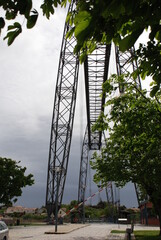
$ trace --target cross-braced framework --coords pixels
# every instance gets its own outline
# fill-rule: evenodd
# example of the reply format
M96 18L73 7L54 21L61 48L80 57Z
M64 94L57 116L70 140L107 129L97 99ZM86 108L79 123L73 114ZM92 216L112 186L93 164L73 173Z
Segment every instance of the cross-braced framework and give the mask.
M87 180L88 161L89 159L89 150L88 133L88 128L86 128L86 129L83 142L82 147L81 159L80 168L79 182L78 193L78 202L83 202L85 199L85 192Z
M73 36L70 40L66 39L66 35L70 27L68 22L65 25L62 44L59 63L55 96L53 115L52 121L51 132L48 167L47 185L46 198L46 205L48 213L48 216L55 212L56 195L58 198L58 206L60 207L62 200L67 170L71 141L75 109L76 99L78 80L78 75L79 63L78 56L73 54L75 43L75 39ZM59 177L57 179L56 169L60 169L59 173ZM68 10L71 11L73 7L72 2ZM57 189L58 191L58 197L57 194Z
M77 90L78 80L79 61L77 55L74 55L74 48L76 41L74 37L67 39L66 34L70 28L69 23L65 23L64 31L61 50L58 71L55 95L51 132L49 153L47 182L46 199L46 205L49 217L56 211L56 207L60 207L62 201L66 177L72 136L73 125L75 110ZM86 184L89 153L90 150L98 150L101 148L102 140L102 132L96 131L92 133L92 127L96 122L99 115L104 109L105 97L101 98L102 90L102 85L108 76L108 72L111 48L111 45L98 45L97 49L91 54L87 58L84 64L87 115L87 127L83 143L80 167L80 171L78 195L78 201L83 201L85 197ZM118 75L129 72L129 69L137 69L137 64L131 59L134 53L133 49L122 54L117 47L115 53L116 59L117 73ZM113 199L112 187L107 190ZM73 0L69 7L69 11L71 12L73 8ZM136 81L140 84L139 77ZM120 88L120 93L124 91Z
M85 198L86 185L87 175L87 170L89 158L89 152L92 150L100 150L102 143L102 131L97 131L93 132L92 127L96 122L100 114L104 111L104 107L105 99L103 96L101 99L101 95L103 95L102 88L103 83L107 80L108 70L110 57L111 45L99 45L95 51L92 54L88 55L86 60L84 64L85 82L86 95L87 117L87 128L85 134L82 150L80 166L79 184L78 195L78 202L83 202Z
M92 131L92 127L96 122L99 116L104 109L105 98L103 96L101 99L102 91L102 85L107 79L109 63L111 47L111 45L101 45L97 47L97 48L92 54L88 55L86 60L84 64L85 80L86 93L87 115L88 137L89 146L90 150L99 150L101 146L102 136L102 132L97 131L93 132Z
M114 202L114 198L113 189L113 185L111 181L106 188L106 191L107 203L111 203L113 206Z
M118 47L115 47L116 59L117 73L118 75L125 74L125 75L130 73L138 69L137 62L134 60L135 50L133 46L129 51L121 52ZM135 83L140 90L141 88L141 83L139 75L138 74L137 78L134 80L130 75L126 77L126 81L130 83L135 82ZM123 90L121 86L120 87L120 94L124 92L124 88Z
M79 185L78 192L78 203L83 203L79 209L80 217L84 222L84 212L83 214L84 209L85 195L87 183L87 176L88 172L87 172L89 164L90 148L89 142L88 139L89 136L88 131L88 127L86 127L86 129L83 142L82 149L80 165ZM113 184L112 182L108 182L105 189L106 189L106 193L107 203L111 205L109 205L112 211L111 214L111 218L113 215L113 211L112 206L115 207L118 203L115 197L115 203L114 200L113 188ZM105 135L103 134L104 141L101 141L102 146L106 145L105 144ZM98 184L98 188L100 187ZM92 196L95 195L94 193ZM89 176L88 177L89 179Z

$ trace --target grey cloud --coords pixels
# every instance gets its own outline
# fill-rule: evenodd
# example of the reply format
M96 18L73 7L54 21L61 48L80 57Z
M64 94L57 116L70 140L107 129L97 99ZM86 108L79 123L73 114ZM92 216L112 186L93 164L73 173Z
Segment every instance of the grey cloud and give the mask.
M45 19L40 17L38 24L33 30L23 30L23 33L19 36L11 47L6 47L6 42L2 42L0 46L1 55L0 56L0 74L1 78L0 83L0 149L0 156L5 157L9 157L18 161L20 160L22 165L27 167L27 173L32 173L35 178L35 185L23 189L23 195L19 199L17 203L28 207L38 207L45 204L47 169L51 122L53 107L53 102L57 73L58 64L60 52L61 40L63 32L65 16L64 11L59 9L54 17L51 18L50 22ZM67 203L73 199L77 199L81 149L81 145L83 138L86 125L86 118L83 71L81 65L79 77L78 101L76 105L76 112L75 116L73 136L66 183L63 201ZM97 192L97 187L92 183L92 193ZM91 192L87 190L87 198ZM122 196L125 197L126 193Z

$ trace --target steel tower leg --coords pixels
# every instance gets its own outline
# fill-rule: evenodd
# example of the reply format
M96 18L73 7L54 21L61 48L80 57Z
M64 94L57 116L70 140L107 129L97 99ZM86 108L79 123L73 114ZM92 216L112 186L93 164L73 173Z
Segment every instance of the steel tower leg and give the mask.
M114 203L114 196L113 189L113 185L112 181L111 181L107 183L106 189L106 193L107 203L112 205L113 207ZM102 147L102 148L106 147L106 139L105 132L103 132Z
M114 196L114 187L115 187L113 182L111 181L109 182L108 182L105 191L106 189L106 194L107 202L110 212L110 219L111 217L110 221L113 222L114 222L115 203ZM103 138L102 147L106 147L106 139L105 132L103 132Z
M46 199L46 206L48 214L48 217L50 217L52 213L55 214L56 200L56 196L59 209L62 201L63 193L66 177L70 148L72 135L74 116L75 110L76 98L78 79L78 75L79 63L78 56L73 54L74 47L76 42L74 36L70 39L66 39L66 34L70 27L68 22L65 25L62 43L59 64L57 78L55 97L51 130L50 145L49 151L48 168L47 184ZM69 11L72 11L73 5L72 2L69 7ZM57 178L57 174L59 175Z
M80 206L79 209L80 214L80 218L83 223L85 223L85 208L84 203L85 199L85 195L87 180L88 160L89 162L89 150L88 133L88 127L86 127L86 129L83 142L81 155L80 168L79 180L78 195L78 203L84 202L82 203L84 204Z
M109 208L110 216L110 221L113 222L114 220L114 206L115 208L114 200L113 187L113 183L111 182L109 182L106 188L106 193L107 203Z
M133 57L135 53L135 52L134 48L132 48L128 51L123 52L119 51L118 47L115 48L116 57L116 61L117 73L118 75L130 73L131 72L137 70L137 63L134 59L133 61ZM129 77L127 80L127 82L134 82L136 83L138 88L141 89L141 83L139 74L135 80L133 78ZM121 85L120 88L120 94L124 92L124 90Z
M109 182L106 188L106 193L107 203L111 203L113 206L114 202L113 190L113 186L111 181L110 184Z
M82 149L80 165L80 169L79 182L78 197L78 201L79 203L84 201L85 199L85 194L86 186L87 176L88 162L89 154L89 150L88 133L88 127L86 127L86 129L83 142Z

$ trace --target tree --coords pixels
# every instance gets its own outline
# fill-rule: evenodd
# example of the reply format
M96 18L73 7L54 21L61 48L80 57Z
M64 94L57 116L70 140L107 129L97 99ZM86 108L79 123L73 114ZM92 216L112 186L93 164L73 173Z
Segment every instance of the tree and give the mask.
M143 79L147 76L151 76L155 83L150 94L154 96L157 91L159 91L161 82L161 59L160 55L161 49L161 29L160 25L161 17L160 13L161 9L160 1L154 0L145 1L145 0L134 1L122 0L124 1L114 0L111 1L107 0L79 0L77 3L76 11L69 14L69 19L74 25L68 34L69 37L73 32L77 40L77 44L75 48L75 52L81 52L81 61L84 61L86 54L90 53L97 47L98 43L104 44L108 44L112 42L119 46L120 51L125 51L133 47L137 40L145 30L149 30L149 36L147 40L147 44L140 44L140 45L136 52L135 57L138 62L138 72Z
M98 43L104 44L108 44L113 41L116 45L118 45L121 51L125 51L131 48L136 42L139 37L145 30L149 30L149 36L146 44L141 43L136 52L135 57L138 62L138 72L143 79L147 76L151 76L154 81L154 84L151 91L151 95L154 96L157 91L160 91L161 77L161 59L160 55L161 49L161 29L160 25L161 17L160 13L161 11L161 5L159 0L141 0L135 1L121 0L76 0L76 8L68 15L67 20L73 26L67 35L69 37L74 34L77 41L75 48L75 53L80 52L80 61L84 61L86 57L86 54L90 53L97 47ZM15 39L22 31L22 27L20 23L16 21L21 14L26 20L26 25L29 29L35 26L38 16L38 11L32 8L33 3L32 0L28 0L24 1L20 0L13 1L9 0L2 0L0 6L4 12L4 17L0 17L0 31L5 25L8 20L15 20L14 24L8 26L8 32L5 39L8 39L8 45L12 44ZM71 2L71 0L44 0L40 7L44 15L49 19L59 5L66 6L67 2Z
M11 204L12 200L14 202L18 201L16 197L21 196L22 192L22 188L28 185L29 186L30 186L35 183L34 182L33 175L31 174L25 176L26 167L22 167L18 165L21 162L17 162L11 159L5 158L0 157L0 204L4 204L7 205Z
M22 31L22 25L24 25L19 22L23 18L26 22L26 27L29 29L33 28L36 24L39 15L37 10L33 8L33 1L31 0L13 0L15 1L9 0L4 0L0 1L0 7L1 9L4 17L0 17L0 33L7 23L8 28L7 29L8 32L4 39L8 39L8 45L11 45L15 39ZM55 9L58 5L65 6L66 6L67 0L43 0L42 5L41 3L40 7L44 15L49 19L51 14L54 14L54 7ZM12 25L9 24L10 21L12 21Z
M130 181L139 185L150 198L159 217L160 223L160 229L161 227L161 151L161 109L159 100L150 97L145 90L138 90L136 86L131 83L126 83L121 77L121 82L124 86L124 93L119 96L113 94L118 90L120 82L118 81L116 75L104 84L104 89L107 99L106 105L110 111L106 114L102 113L97 122L94 128L101 131L108 130L109 135L106 140L106 147L102 149L101 154L95 153L92 162L92 167L96 170L95 181L97 182L101 181L105 184L110 181L114 181L119 186L123 186Z

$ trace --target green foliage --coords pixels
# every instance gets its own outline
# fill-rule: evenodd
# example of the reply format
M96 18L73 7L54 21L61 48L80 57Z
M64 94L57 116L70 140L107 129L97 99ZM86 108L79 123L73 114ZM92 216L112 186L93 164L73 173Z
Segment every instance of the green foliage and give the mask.
M4 0L0 2L0 6L4 13L5 13L5 17L3 19L1 16L0 21L0 31L4 28L6 21L8 24L8 21L13 20L17 18L17 16L21 15L25 17L28 20L30 18L30 14L32 7L32 0L30 0L20 1L21 0L11 1L12 0L5 1ZM11 45L15 39L22 31L21 24L18 22L14 22L13 25L9 25L8 28L8 32L5 38L3 39L8 39L8 45ZM11 30L13 31L10 31Z
M50 14L54 14L54 11L53 2L54 1L50 0L51 1L45 0L43 4L42 3L41 7L43 11L43 15L47 15L46 16L48 20L50 18Z
M15 22L14 25L10 25L8 28L8 32L5 38L3 39L7 39L8 37L8 45L10 46L18 35L22 32L21 25L17 22ZM12 31L9 30L14 30Z
M116 207L109 203L105 202L103 202L104 204L102 205L101 203L102 207L100 207L100 203L99 203L95 206L86 206L85 209L85 214L87 218L90 216L90 219L100 219L101 217L110 218L117 218L118 216L118 212L117 207Z
M88 32L86 35L82 35L81 43L78 38L78 45L84 48L84 43L90 41L94 42L94 41L103 43L104 44L110 43L113 40L115 43L120 45L120 50L126 50L133 46L136 41L143 31L144 30L151 26L150 34L149 36L151 40L156 39L160 40L160 3L157 1L146 1L142 0L136 1L129 1L125 0L123 1L115 0L111 1L107 0L95 1L79 0L77 4L77 12L72 15L73 17L74 15L73 22L77 28L78 20L82 18L82 13L86 12L86 14L90 20L90 27ZM77 20L75 23L75 18ZM150 17L153 16L153 18Z
M160 143L161 135L161 110L159 100L147 96L147 92L139 90L135 85L124 82L120 79L124 89L124 93L119 96L115 94L120 85L119 79L115 78L110 79L109 84L105 83L105 92L107 100L106 105L110 111L106 114L101 115L96 124L95 129L108 129L109 135L106 140L106 147L102 149L101 154L95 153L93 157L92 166L96 171L96 174L94 178L96 182L102 181L103 185L108 183L106 182L113 181L118 185L123 186L128 182L137 183L145 193L149 195L157 213L158 213L161 218L161 174L160 176L161 168L161 147Z
M117 207L116 207L109 203L109 205L108 203L104 210L104 215L107 217L113 217L117 218L118 216L118 212Z
M6 207L4 208L1 209L0 207L0 215L3 215L7 208Z
M77 42L73 53L80 53L80 62L84 62L87 54L92 53L96 49L98 44L108 44L112 42L119 46L120 51L126 51L132 47L143 32L148 30L149 35L147 40L147 44L141 44L137 50L134 58L138 61L138 67L137 74L140 74L142 78L149 76L154 80L154 84L151 90L151 96L154 96L159 91L160 93L161 75L161 29L160 25L161 19L161 5L159 1L155 0L151 0L147 1L143 0L136 1L132 0L131 1L125 0L122 1L118 0L111 0L113 1L105 0L98 1L88 0L79 0L76 5L76 9L69 13L67 19L72 26L66 36L70 38L73 35L75 35ZM26 18L26 25L29 29L34 27L38 18L38 12L32 9L32 0L28 0L22 1L18 0L14 1L8 0L3 0L0 4L1 9L5 12L5 17L0 17L0 33L9 19L10 20L15 20L14 24L8 27L8 33L4 39L8 39L8 45L11 45L16 38L22 31L21 24L16 21L17 17L22 16ZM44 16L50 19L50 16L54 14L56 8L59 6L65 7L67 3L72 1L70 0L43 0L40 6Z
M100 201L97 205L93 205L91 206L85 205L85 217L91 219L100 219L101 217L110 218L114 217L118 217L118 212L117 207L111 205L113 204L109 203L108 203L104 201ZM64 204L63 203L62 208L65 207L66 209L67 210L71 210L75 205L76 207L78 202L76 200L72 200L70 204ZM76 218L75 217L79 218L79 209L74 209L76 210L71 213L70 212L70 216L72 216L72 218Z
M26 176L25 177L26 167L22 167L18 165L21 162L17 162L11 159L4 158L0 158L0 204L2 204L9 205L12 201L16 203L17 199L16 197L21 196L22 192L22 188L28 185L29 186L31 186L34 182L33 176L34 175L30 174Z
M0 19L0 32L1 34L1 29L4 28L5 24L5 22L3 18L1 16Z
M93 208L95 207L90 207L86 206L85 209L85 217L88 218L93 219L97 219L101 218L104 214L104 210L103 209Z
M86 36L89 30L89 27L91 19L91 18L90 14L86 11L81 11L83 12L78 13L75 18L74 21L74 23L76 26L74 30L76 38L83 44L84 38L85 34Z
M99 203L98 201L97 208L102 208L103 209L107 206L107 202L101 200Z
M147 76L151 76L155 83L153 87L152 86L151 96L153 96L160 90L161 78L161 59L160 55L161 51L161 29L160 27L161 17L160 13L161 9L161 5L159 1L153 0L148 1L140 0L139 1L115 0L110 1L108 0L95 1L91 0L79 0L76 7L76 11L70 13L68 17L72 27L69 34L70 36L74 33L77 40L77 43L75 47L75 53L80 52L80 61L83 62L88 54L92 52L96 48L98 44L108 44L112 42L119 46L120 51L125 51L133 47L136 42L143 32L148 30L149 35L147 40L147 44L141 44L137 50L134 58L138 61L138 73L144 78Z
M29 29L34 27L36 23L38 16L38 12L35 10L32 11L33 15L30 15L27 20L27 28Z
M25 214L23 217L24 220L43 220L47 218L47 214L45 215L29 214Z
M72 200L70 203L70 207L72 208L76 206L77 206L78 202L77 200Z
M3 38L8 40L8 45L11 45L16 38L22 31L22 27L19 21L18 23L16 19L21 20L20 16L26 19L26 26L29 30L30 29L34 27L37 21L38 17L38 12L36 9L32 9L33 1L31 0L23 0L25 1L19 0L12 1L10 0L3 0L1 1L0 2L0 7L4 17L0 17L0 34L6 23L8 27L7 35ZM60 6L65 7L67 3L67 0L43 0L43 2L40 7L42 9L43 13L49 20L50 16L50 15L54 14L54 8L58 7L59 4ZM16 21L12 25L8 25L10 20L14 20ZM13 29L12 30L12 31L9 30Z

